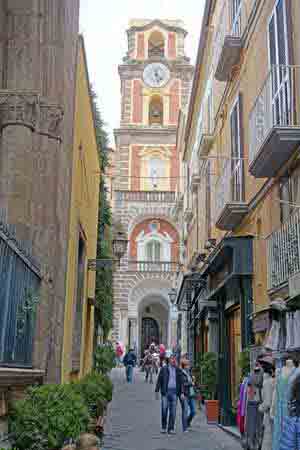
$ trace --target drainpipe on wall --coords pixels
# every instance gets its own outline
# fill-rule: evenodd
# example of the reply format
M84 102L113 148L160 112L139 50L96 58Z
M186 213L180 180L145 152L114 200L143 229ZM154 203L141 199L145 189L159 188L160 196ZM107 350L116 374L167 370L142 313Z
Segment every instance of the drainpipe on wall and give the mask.
M197 186L196 195L196 212L197 230L197 241L196 250L198 253L199 249L199 186Z

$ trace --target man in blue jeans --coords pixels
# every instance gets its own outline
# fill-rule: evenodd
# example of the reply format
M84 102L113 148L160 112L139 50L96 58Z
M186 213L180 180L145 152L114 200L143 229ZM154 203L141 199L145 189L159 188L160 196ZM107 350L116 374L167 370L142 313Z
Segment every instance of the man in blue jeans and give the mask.
M137 359L133 349L131 348L126 354L123 361L126 371L126 378L128 383L132 383L133 381L133 370L136 364Z
M155 392L157 393L161 392L161 433L175 434L175 425L176 415L177 399L179 398L184 399L183 382L183 378L181 370L177 366L176 356L172 354L166 366L162 367L158 376Z

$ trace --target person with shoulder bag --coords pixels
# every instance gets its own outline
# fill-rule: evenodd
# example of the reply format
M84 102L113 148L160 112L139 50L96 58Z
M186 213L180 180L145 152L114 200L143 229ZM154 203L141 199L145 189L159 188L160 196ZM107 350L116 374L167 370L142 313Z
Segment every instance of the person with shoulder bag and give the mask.
M177 402L178 397L181 401L184 399L183 382L183 377L181 369L177 367L176 355L172 355L167 361L167 365L163 366L160 370L157 381L155 390L157 399L160 391L161 395L161 433L175 434L175 426Z
M181 362L181 368L183 376L183 383L184 397L181 401L182 413L182 422L183 432L186 432L191 427L192 421L196 414L196 406L195 397L196 395L194 387L194 382L192 376L190 372L190 362L187 358L183 358Z

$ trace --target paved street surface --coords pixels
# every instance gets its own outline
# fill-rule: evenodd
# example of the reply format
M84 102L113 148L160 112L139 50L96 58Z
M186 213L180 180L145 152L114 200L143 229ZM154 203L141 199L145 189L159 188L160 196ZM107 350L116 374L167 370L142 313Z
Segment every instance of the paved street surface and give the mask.
M106 423L106 430L104 442L104 450L225 450L242 450L239 442L217 427L213 425L206 425L203 413L200 412L194 422L192 431L183 434L181 431L181 425L177 419L177 434L173 436L160 435L160 401L155 400L154 389L154 385L145 384L143 377L139 370L135 371L135 384L129 385L124 382L125 375L123 369L114 369L112 376L115 385L114 398L109 410L109 414ZM181 413L180 404L177 412L178 420Z

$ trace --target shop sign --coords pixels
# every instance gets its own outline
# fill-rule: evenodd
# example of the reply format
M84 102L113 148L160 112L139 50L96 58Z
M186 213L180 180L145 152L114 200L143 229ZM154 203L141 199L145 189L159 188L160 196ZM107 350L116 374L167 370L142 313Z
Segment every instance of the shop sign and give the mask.
M269 311L266 311L256 316L253 320L253 332L255 333L264 332L269 329L270 323L269 315Z

